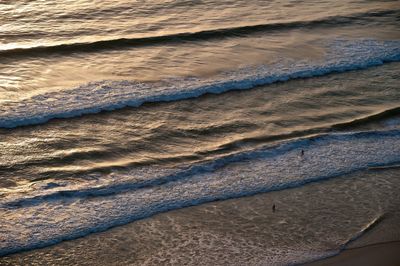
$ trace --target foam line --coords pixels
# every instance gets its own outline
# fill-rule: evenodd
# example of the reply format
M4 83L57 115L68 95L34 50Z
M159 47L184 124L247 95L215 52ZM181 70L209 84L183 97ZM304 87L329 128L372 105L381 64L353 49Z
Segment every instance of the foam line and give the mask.
M0 256L21 251L50 245L68 239L72 239L144 218L163 212L213 201L252 195L259 193L296 187L309 183L336 177L377 166L389 165L400 162L400 130L384 131L327 134L306 139L288 141L279 145L244 153L201 165L194 165L187 170L180 171L166 176L164 180L159 176L150 184L138 186L133 177L140 175L143 171L136 173L134 168L131 172L133 182L127 182L119 187L115 185L71 191L70 195L50 191L49 197L26 197L25 200L11 206L2 200L0 210L3 214L0 235ZM149 172L153 171L156 176L159 170L150 167ZM124 178L116 173L115 181ZM305 151L304 156L300 152L301 148Z
M90 83L73 89L46 93L17 101L4 102L0 109L0 127L7 128L44 123L55 118L69 118L104 111L108 111L128 107L136 107L148 102L166 102L198 97L208 93L218 94L232 90L243 90L277 82L287 81L292 79L316 77L328 74L368 68L381 65L387 62L393 62L400 61L400 41L386 41L364 40L353 41L343 40L337 40L329 44L327 55L323 61L310 62L305 60L301 61L283 60L281 64L242 69L224 74L222 78L210 80L205 80L194 78L173 79L157 83L143 83L131 81L106 81Z

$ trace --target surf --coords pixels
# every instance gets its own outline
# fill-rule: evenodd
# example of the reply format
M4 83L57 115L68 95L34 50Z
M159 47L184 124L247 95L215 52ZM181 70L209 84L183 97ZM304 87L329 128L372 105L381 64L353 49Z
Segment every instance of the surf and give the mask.
M399 130L375 131L324 134L312 137L286 141L276 145L271 145L260 149L229 156L198 165L194 164L181 169L137 168L124 172L114 172L105 178L78 185L61 182L60 185L43 183L42 188L29 192L6 195L3 199L0 208L5 217L3 224L5 229L0 234L5 241L0 244L0 255L5 255L29 249L42 247L65 240L75 238L148 217L158 213L214 201L253 195L255 194L301 186L311 182L316 182L375 167L398 164L399 160L400 134ZM22 214L26 223L22 224L14 222ZM31 234L37 231L42 233L32 239ZM63 221L59 221L56 217L64 217ZM47 213L45 217L38 214L43 212ZM72 217L81 217L77 221ZM300 151L304 150L303 156Z
M0 106L0 127L5 128L40 124L56 118L69 118L106 111L110 111L127 107L137 107L145 103L167 102L199 97L205 94L218 94L233 90L244 90L278 82L283 82L294 79L317 77L329 74L369 68L381 65L385 63L400 61L400 41L354 40L341 40L337 39L327 44L327 53L323 60L308 61L304 60L297 61L283 57L280 63L273 65L263 65L245 68L221 74L216 78L203 79L197 78L178 78L152 83L129 81L105 81L93 82L71 89L55 92L44 93L16 101L3 102Z

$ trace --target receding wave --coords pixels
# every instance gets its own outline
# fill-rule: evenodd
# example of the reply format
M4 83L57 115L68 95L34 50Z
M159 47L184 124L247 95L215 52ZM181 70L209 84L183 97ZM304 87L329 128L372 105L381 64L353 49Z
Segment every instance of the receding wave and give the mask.
M400 130L390 131L378 131L324 134L306 138L287 141L277 145L267 146L260 149L227 156L207 163L190 165L187 169L136 168L124 173L116 172L104 179L103 183L71 184L44 184L41 189L37 189L21 194L4 196L0 208L3 213L0 248L0 256L24 250L46 246L67 239L71 239L143 218L162 212L217 200L240 197L265 192L299 186L309 182L313 182L379 166L399 164ZM24 217L24 223L18 223L20 217Z
M382 10L384 11L367 12L344 16L332 16L310 21L297 21L282 23L261 24L209 30L194 32L186 32L167 35L132 38L123 38L86 42L66 43L43 46L35 46L15 48L0 50L0 57L40 56L48 55L53 53L64 54L83 52L95 52L110 49L125 49L131 47L154 45L166 43L173 43L189 41L197 41L235 37L266 31L287 30L299 28L332 27L339 26L347 24L373 21L376 17L384 17L391 16L395 17L400 15L400 10Z
M256 66L225 73L213 79L185 78L180 78L151 83L147 83L131 81L103 81L90 83L73 89L54 92L49 92L16 101L3 102L0 106L0 127L7 128L44 123L53 118L68 118L103 111L108 111L128 107L136 107L148 102L161 102L174 101L191 98L195 98L208 93L221 93L232 90L241 90L250 89L258 86L295 79L313 77L382 65L386 62L395 62L400 60L400 41L352 40L336 40L326 45L327 52L324 59L315 61L301 60L297 61L290 59L284 58L277 64Z

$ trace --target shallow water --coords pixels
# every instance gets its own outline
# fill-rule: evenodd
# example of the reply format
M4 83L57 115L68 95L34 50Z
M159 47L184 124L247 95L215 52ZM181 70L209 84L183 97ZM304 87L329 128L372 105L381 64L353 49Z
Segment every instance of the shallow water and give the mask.
M372 239L373 243L397 240L399 229L399 169L381 170L359 172L325 181L310 184L297 188L261 194L255 196L214 202L164 213L104 232L45 248L21 253L3 258L3 265L15 265L28 263L32 265L50 265L55 263L59 265L96 265L100 264L115 265L174 265L178 264L203 265L283 265L296 263L336 254L340 249L349 244L348 240L359 236L376 218L381 220L375 228L382 224L393 223L385 228L388 232L381 232L378 239ZM359 240L350 243L350 246L369 244L368 233ZM271 205L276 204L276 211L272 212Z
M399 6L397 1L326 1L322 3L306 1L188 1L161 1L150 3L118 1L97 3L82 1L55 3L48 1L18 1L14 3L0 3L0 215L2 226L0 233L0 254L4 255L47 245L82 236L164 212L223 199L236 198L274 190L282 190L375 167L400 163L400 117L399 64L400 57ZM362 226L355 222L353 233L337 230L338 237L344 241L352 238ZM324 242L333 244L333 251L318 251L314 258L337 250L337 242L319 235ZM296 260L311 258L298 247L292 247L289 253L299 255ZM383 194L381 186L375 189Z

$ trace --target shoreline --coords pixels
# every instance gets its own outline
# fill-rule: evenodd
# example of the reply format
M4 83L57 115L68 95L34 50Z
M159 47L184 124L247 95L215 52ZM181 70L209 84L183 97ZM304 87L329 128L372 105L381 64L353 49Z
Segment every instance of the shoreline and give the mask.
M348 242L340 252L335 255L308 262L300 265L309 266L348 266L379 266L383 265L388 266L396 266L400 265L400 214L397 210L391 215L383 215L369 227L358 237Z
M382 265L389 266L396 266L400 265L400 240L396 240L398 241L394 241L379 243L372 244L365 246L345 249L338 254L331 257L326 258L318 260L313 262L303 264L301 265L308 266L334 266L339 265L348 266L346 265L353 266L361 265L368 266L378 266Z
M367 171L286 190L264 193L252 196L208 203L158 214L152 217L73 240L61 242L55 245L14 254L0 258L0 265L164 265L168 263L175 265L296 265L346 265L346 260L352 265L397 265L389 264L398 260L394 251L400 247L400 217L398 189L400 185L398 177L400 173L398 169L389 169L382 171ZM364 256L368 262L374 263L374 257L378 264L362 264ZM275 212L270 208L276 204Z

